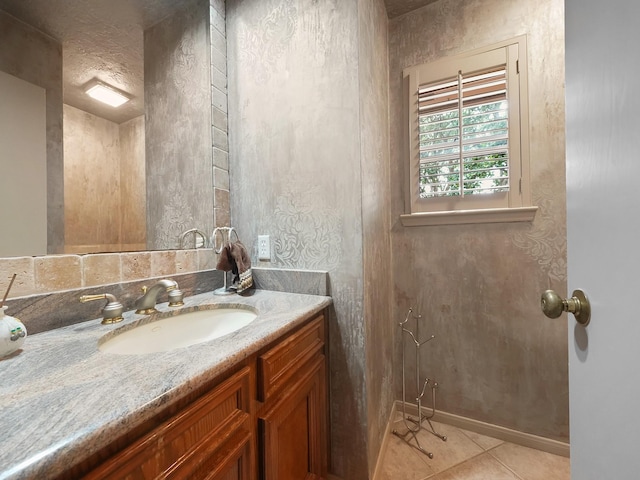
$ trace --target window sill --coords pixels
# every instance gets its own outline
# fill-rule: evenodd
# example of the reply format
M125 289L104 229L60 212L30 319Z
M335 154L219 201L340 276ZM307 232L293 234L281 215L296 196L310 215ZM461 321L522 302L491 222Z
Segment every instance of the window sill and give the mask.
M448 211L432 212L422 212L410 214L404 214L400 216L401 221L404 227L422 226L451 225L493 223L532 222L539 207L533 206L531 207L504 208Z

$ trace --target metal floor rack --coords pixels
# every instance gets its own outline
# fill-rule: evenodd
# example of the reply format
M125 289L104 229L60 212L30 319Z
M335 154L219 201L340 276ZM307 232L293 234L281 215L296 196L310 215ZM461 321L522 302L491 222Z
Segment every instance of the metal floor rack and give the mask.
M410 308L404 321L398 324L401 329L402 343L402 418L395 423L403 422L407 432L402 433L395 429L391 432L395 435L400 438L406 443L429 457L433 459L433 453L426 450L420 445L417 434L420 430L425 430L444 441L448 440L446 436L436 432L431 422L431 418L436 414L436 390L439 384L428 377L423 383L420 378L420 348L429 341L435 338L435 334L423 341L419 341L419 323L421 315L413 315L413 309ZM418 411L417 418L411 416L406 413L407 405L406 397L405 358L406 343L404 339L404 334L408 334L415 346L416 393L417 392L416 402ZM422 411L422 401L428 387L430 387L432 399L432 411L430 415L424 415ZM407 324L412 317L416 322L415 333L407 328ZM430 428L426 428L423 424L425 420Z

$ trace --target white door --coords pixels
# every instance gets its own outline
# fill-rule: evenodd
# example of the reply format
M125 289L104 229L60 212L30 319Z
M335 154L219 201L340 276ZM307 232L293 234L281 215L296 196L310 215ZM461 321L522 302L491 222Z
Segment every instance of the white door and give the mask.
M640 312L634 302L640 297L640 121L640 0L566 0L566 63L568 258L568 290L583 289L591 301L592 311L590 324L586 328L576 324L572 315L558 319L569 322L571 480L640 480Z

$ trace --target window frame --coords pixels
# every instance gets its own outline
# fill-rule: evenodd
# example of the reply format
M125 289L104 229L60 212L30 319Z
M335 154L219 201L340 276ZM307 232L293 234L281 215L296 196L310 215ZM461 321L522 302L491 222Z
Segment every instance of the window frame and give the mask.
M405 214L400 216L404 226L438 225L469 223L515 222L532 221L537 210L531 203L529 160L529 121L526 35L521 35L489 46L404 69L403 73L404 137L406 178L405 199ZM470 73L497 66L506 63L507 77L507 94L509 113L509 179L510 187L508 192L476 195L420 198L420 173L418 91L420 86L457 77L459 71Z

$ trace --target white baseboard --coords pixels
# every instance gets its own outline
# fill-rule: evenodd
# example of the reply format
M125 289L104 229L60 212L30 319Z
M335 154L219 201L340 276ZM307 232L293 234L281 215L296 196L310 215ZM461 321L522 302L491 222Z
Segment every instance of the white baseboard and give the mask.
M449 413L438 410L432 420L439 422L519 445L566 457L570 457L570 444L543 437L518 431ZM406 411L413 415L417 415L417 406L412 404L407 404ZM396 400L394 411L401 411L401 402ZM431 409L423 407L423 413L429 416L432 412ZM390 424L393 420L393 412L390 418Z

